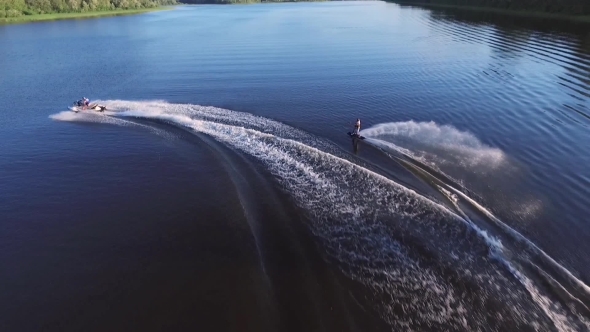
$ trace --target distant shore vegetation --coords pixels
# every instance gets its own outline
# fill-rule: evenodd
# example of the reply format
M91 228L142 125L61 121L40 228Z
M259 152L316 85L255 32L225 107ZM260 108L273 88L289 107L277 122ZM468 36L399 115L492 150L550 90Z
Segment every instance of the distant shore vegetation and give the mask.
M329 1L336 1L334 0L182 0L182 4L237 4L260 3L266 3L287 2L306 2Z
M179 4L235 4L246 3L279 2L316 1L319 0L179 0L181 1L173 0L0 0L0 23L11 23L62 19L77 18L86 18L104 16L132 14L154 10L163 6Z
M33 16L37 16L42 15L48 19L56 18L60 18L60 14L67 14L66 18L100 16L108 14L116 14L133 13L144 11L156 8L163 5L169 5L176 4L176 0L0 0L0 22L27 21L28 16L33 20Z
M168 5L183 4L236 4L278 2L323 1L323 0L45 0L44 0L0 0L0 23L10 23L74 18L86 18L104 16L134 14L158 9ZM501 13L525 13L547 15L547 17L568 16L580 21L590 22L590 0L384 0L404 5L429 6L437 7L460 8L473 10L490 11Z

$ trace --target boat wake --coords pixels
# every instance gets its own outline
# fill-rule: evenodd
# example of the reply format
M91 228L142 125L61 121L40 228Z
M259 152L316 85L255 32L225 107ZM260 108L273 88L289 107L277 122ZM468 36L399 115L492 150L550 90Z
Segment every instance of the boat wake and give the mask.
M590 328L589 291L588 287L529 241L506 225L461 190L434 176L432 181L449 199L451 205L435 201L388 178L359 165L327 141L276 121L248 114L211 107L173 104L162 101L128 101L114 100L102 102L111 110L104 115L106 123L124 125L134 119L157 121L207 135L233 149L254 158L274 176L282 188L307 215L308 227L325 255L325 259L365 290L362 294L375 312L394 329L431 330L510 330L521 329L577 331ZM443 127L440 136L420 136L420 124L406 123L407 128L414 126L423 145L460 143L469 148L459 150L448 162L465 158L465 166L472 162L494 168L502 164L505 155L499 150L490 148L484 151L467 138L456 135L448 142L441 139L453 130ZM386 125L363 131L368 138L377 136ZM77 115L52 115L55 120L77 121ZM429 173L428 165L414 164L418 171ZM383 144L374 139L367 139L372 144ZM401 152L410 155L410 149L404 147ZM466 205L479 213L471 213Z
M50 115L49 117L54 120L70 122L95 123L110 124L121 126L139 127L150 131L155 134L169 138L173 138L170 134L160 129L139 123L116 117L117 112L105 111L101 112L91 111L80 111L76 112L70 111L64 111Z

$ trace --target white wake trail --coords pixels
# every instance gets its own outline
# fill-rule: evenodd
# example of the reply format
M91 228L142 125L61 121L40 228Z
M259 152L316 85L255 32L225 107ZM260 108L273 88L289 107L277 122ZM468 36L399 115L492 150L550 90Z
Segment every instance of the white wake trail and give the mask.
M218 141L257 159L308 214L309 226L330 261L341 269L344 274L371 290L375 309L394 329L420 329L427 326L437 329L484 330L489 322L486 315L496 315L495 323L509 322L521 326L535 321L540 329L562 328L575 330L579 323L558 304L550 306L530 303L531 289L523 286L510 270L508 262L501 263L502 245L495 239L443 206L387 178L355 164L332 153L333 147L321 140L279 122L244 113L194 105L171 104L161 101L145 102L105 101L116 118L154 119L211 136ZM555 315L545 315L549 307ZM466 289L462 284L474 285Z

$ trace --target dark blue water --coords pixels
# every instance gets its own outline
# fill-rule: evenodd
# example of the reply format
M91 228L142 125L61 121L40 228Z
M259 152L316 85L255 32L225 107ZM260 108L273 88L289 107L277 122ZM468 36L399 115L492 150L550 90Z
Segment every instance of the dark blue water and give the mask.
M590 319L590 224L590 27L571 23L404 7L379 1L229 6L188 6L135 16L0 26L0 310L0 329L8 331L131 330L437 330L587 330ZM68 104L84 95L109 107L106 113L68 111ZM361 117L364 141L351 141L347 134L356 119Z

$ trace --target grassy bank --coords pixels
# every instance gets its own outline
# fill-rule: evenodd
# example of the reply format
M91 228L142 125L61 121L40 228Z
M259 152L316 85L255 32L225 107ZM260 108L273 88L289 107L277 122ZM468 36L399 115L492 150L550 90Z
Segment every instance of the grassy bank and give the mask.
M555 19L586 23L590 23L590 15L571 15L565 14L547 13L538 11L516 10L493 8L494 7L453 5L416 2L401 1L393 0L385 0L386 2L390 2L405 6L410 6L432 8L454 9L475 12L485 12L503 15L549 19Z
M4 18L0 18L0 24L24 23L28 22L45 21L69 19L81 19L101 17L112 16L128 15L144 13L154 11L170 9L172 7L156 7L154 8L131 9L125 10L124 9L118 10L104 11L84 12L58 13L26 15L16 17Z

